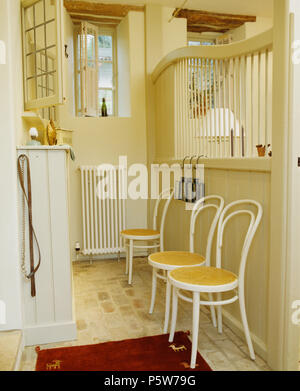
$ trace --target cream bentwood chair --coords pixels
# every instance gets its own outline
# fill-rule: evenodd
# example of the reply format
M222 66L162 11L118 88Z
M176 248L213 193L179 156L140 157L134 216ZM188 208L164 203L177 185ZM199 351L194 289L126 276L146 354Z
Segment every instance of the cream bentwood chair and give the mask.
M262 207L258 202L251 200L239 200L232 203L225 207L220 217L218 226L217 247L216 268L212 267L199 267L179 268L168 273L168 278L173 287L173 302L171 329L169 338L169 342L173 342L176 325L178 297L193 304L192 350L190 367L195 369L196 361L198 340L199 320L200 305L205 305L218 306L218 331L222 334L222 313L221 306L235 302L239 299L240 309L242 321L251 359L255 361L255 356L248 325L245 307L244 282L245 271L248 254L250 247L262 217ZM249 215L250 219L249 226L244 242L241 254L241 258L238 276L231 272L221 268L221 264L224 229L230 219L238 215L245 215ZM217 301L204 301L200 300L200 293L217 294ZM249 209L229 210L242 205L251 205L256 207L256 213ZM231 291L235 291L232 298L222 300L221 293ZM184 295L180 290L184 290L193 292L193 297L192 299Z
M211 250L212 244L218 221L224 206L224 199L219 196L207 196L197 201L192 212L190 222L190 252L176 251L161 252L152 254L148 257L149 264L153 267L152 282L152 288L151 303L149 313L152 314L154 308L156 293L157 278L167 281L166 286L165 321L164 322L164 333L167 333L170 313L171 290L171 286L169 281L164 274L159 274L160 270L164 273L181 267L200 266L205 265L210 267ZM212 208L216 210L216 212L212 221L207 239L206 252L205 257L194 252L194 244L195 224L198 216L204 209ZM211 313L213 325L216 327L216 319L214 307L211 307Z
M160 249L162 252L164 248L164 231L165 221L169 205L174 196L174 189L169 189L163 191L159 196L156 202L154 210L153 221L153 229L129 229L121 231L121 236L124 240L124 245L126 249L126 274L129 274L128 279L128 284L132 284L133 256L133 248L152 249ZM159 207L162 200L166 200L165 204L163 208L162 213L160 224L160 228L158 231L158 223L157 225ZM150 241L154 243L150 245L135 245L134 242L136 241L143 241L148 242Z

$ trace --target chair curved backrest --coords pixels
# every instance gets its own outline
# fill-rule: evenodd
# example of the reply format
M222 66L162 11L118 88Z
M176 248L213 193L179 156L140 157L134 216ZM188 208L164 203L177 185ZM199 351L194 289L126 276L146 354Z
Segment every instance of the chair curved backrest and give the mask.
M248 254L251 245L255 234L260 223L263 214L263 210L261 204L256 201L252 200L239 200L231 203L225 207L220 217L218 227L217 246L216 267L221 268L222 253L224 230L229 220L234 217L240 215L250 215L250 220L249 225L242 248L240 265L239 268L239 278L240 282L244 280L245 271ZM252 210L248 209L239 209L228 213L231 209L240 205L250 205L255 206L257 210L255 214Z
M224 207L224 200L221 196L213 195L211 196L207 196L197 201L193 209L190 222L190 252L194 253L194 243L195 225L197 218L202 211L206 209L211 208L216 209L216 212L211 224L207 239L206 252L205 256L206 260L206 266L210 266L211 260L211 253L213 238L215 233L219 218L221 214ZM211 202L217 200L218 204ZM209 201L209 203L206 202Z
M154 230L158 230L158 226L157 222L158 218L158 212L159 206L161 201L166 199L166 202L163 209L161 218L159 230L160 232L160 250L164 252L164 233L165 221L168 209L171 201L174 197L174 190L172 187L171 189L167 189L161 192L156 202L154 210L153 219L153 228Z

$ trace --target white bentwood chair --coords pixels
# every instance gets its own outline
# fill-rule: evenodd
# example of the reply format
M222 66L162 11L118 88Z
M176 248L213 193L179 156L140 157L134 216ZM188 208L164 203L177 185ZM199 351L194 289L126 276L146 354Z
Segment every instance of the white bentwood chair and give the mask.
M153 219L153 229L130 229L124 230L120 233L122 238L124 239L124 245L126 249L126 274L128 274L128 284L132 284L133 258L134 254L133 253L133 248L148 249L158 249L163 251L164 247L164 233L165 221L167 213L170 203L174 196L174 189L169 189L162 191L158 198L155 205ZM165 199L165 204L163 208L162 213L159 230L158 227L158 214L160 203ZM135 245L134 242L136 241L140 242L143 241L148 242L150 241L154 243L150 245Z
M178 297L193 304L192 350L190 367L195 368L196 363L198 339L200 305L205 305L218 306L218 331L222 334L222 313L221 306L232 303L239 300L242 321L251 359L255 361L255 355L251 339L245 308L244 279L248 253L255 234L260 223L263 213L262 206L257 202L253 200L238 200L225 207L220 217L218 226L217 247L216 268L212 267L193 267L176 269L168 273L168 278L173 287L173 302L171 328L169 342L173 342L176 325L178 301ZM234 217L247 214L250 218L249 227L243 245L238 276L231 272L221 268L221 264L224 230L229 220ZM217 293L217 301L200 301L200 293ZM256 207L256 214L250 209L230 210L240 205L249 205ZM232 298L222 300L221 293L231 291L235 291ZM192 299L184 295L180 290L184 290L193 292L193 297Z
M224 206L224 199L219 196L211 195L213 196L207 196L197 201L193 209L190 220L190 252L178 251L161 252L152 254L148 257L149 264L153 267L152 282L152 291L150 308L149 313L153 314L156 294L157 278L167 281L166 288L165 318L164 325L164 333L167 333L168 329L170 311L171 291L171 284L164 274L160 274L160 270L164 273L178 268L205 265L210 266L212 244L218 221ZM207 239L205 257L194 252L194 243L195 227L196 221L200 213L209 208L215 209L215 214L211 224ZM216 317L214 307L211 307L211 313L213 325L216 327Z

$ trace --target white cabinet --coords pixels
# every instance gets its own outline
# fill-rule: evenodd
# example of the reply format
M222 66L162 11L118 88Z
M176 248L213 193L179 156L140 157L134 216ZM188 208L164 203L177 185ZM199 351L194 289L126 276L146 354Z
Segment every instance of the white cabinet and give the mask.
M30 282L23 277L23 309L25 345L43 344L76 339L76 323L74 317L72 293L72 272L69 237L68 184L68 154L66 148L58 147L22 147L18 148L18 156L24 154L28 156L30 161L32 189L32 202L33 224L39 243L41 251L41 265L36 274L36 297L31 297ZM19 193L19 205L20 227L22 219L21 187L18 183ZM28 236L26 236L26 268L30 270L28 243ZM22 242L20 234L20 247Z

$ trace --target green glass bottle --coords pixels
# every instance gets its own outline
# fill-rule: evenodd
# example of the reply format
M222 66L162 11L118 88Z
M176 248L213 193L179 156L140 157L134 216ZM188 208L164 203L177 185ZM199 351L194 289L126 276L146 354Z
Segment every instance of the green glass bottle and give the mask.
M102 110L101 108L102 113L102 117L106 117L108 116L107 112L107 108L105 98L103 98L102 103Z

